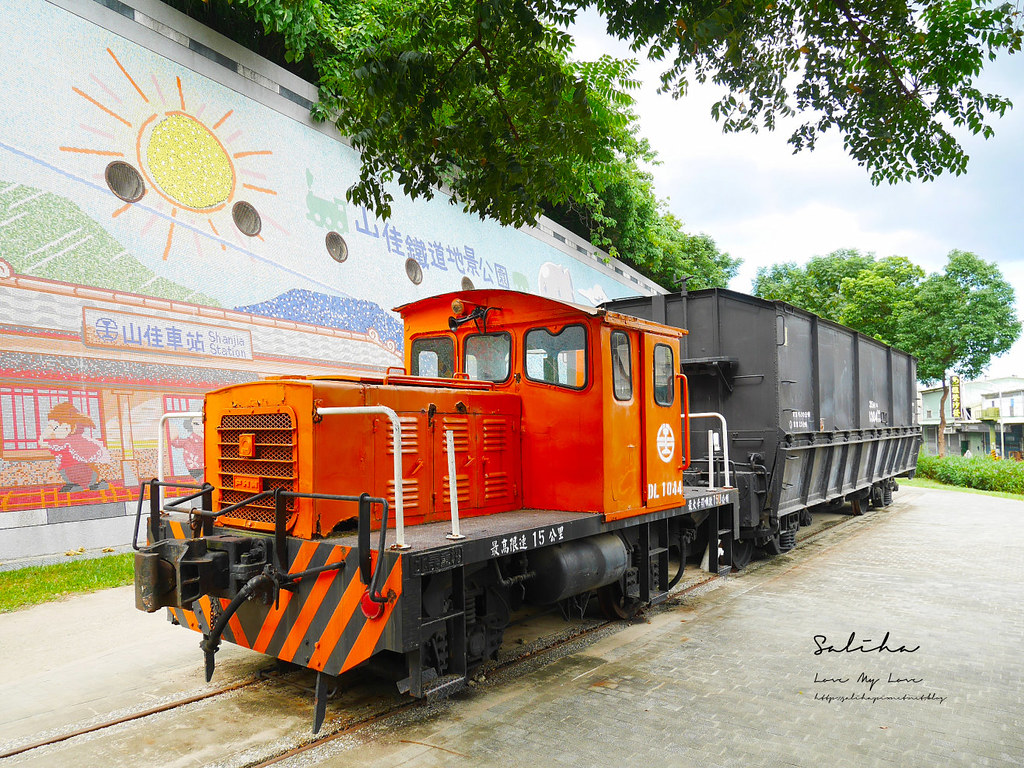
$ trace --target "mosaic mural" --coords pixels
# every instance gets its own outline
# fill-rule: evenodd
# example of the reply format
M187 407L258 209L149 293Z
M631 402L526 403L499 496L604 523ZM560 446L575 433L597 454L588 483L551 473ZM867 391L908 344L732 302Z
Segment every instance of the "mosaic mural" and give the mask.
M444 198L413 203L397 195L392 218L386 223L344 201L344 191L359 173L356 153L335 138L232 90L228 70L220 83L43 0L0 6L0 39L4 39L4 66L0 71L0 511L123 501L162 464L182 481L203 476L201 425L189 417L166 420L163 458L157 456L157 426L162 414L195 411L210 388L269 375L366 373L401 364L402 326L391 308L432 294L474 287L514 288L587 304L638 292L633 287L564 254L529 234L466 215Z

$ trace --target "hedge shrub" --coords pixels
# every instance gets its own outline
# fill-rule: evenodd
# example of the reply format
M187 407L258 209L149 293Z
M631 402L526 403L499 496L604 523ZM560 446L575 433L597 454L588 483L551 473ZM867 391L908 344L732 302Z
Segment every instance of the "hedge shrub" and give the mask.
M983 490L1020 494L1024 494L1024 462L1009 460L996 460L986 456L969 458L959 456L939 457L921 453L918 459L917 468L918 475L946 484Z

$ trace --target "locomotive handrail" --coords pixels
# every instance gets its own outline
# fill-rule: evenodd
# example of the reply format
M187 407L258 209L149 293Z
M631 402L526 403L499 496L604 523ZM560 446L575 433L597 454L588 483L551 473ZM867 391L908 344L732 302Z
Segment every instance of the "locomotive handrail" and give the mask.
M372 601L383 604L388 598L380 592L380 567L372 568L370 552L370 509L372 504L382 505L382 515L378 550L381 554L385 550L387 526L389 515L389 504L386 498L370 496L367 492L359 496L293 492L278 488L255 494L238 503L217 511L202 509L187 509L189 514L203 519L203 534L207 535L212 532L212 520L262 498L273 497L275 501L275 551L278 567L292 580L327 569L309 569L298 574L286 574L290 566L287 560L286 532L284 526L285 510L283 498L305 498L336 501L357 502L359 506L358 555L360 571ZM203 502L213 502L209 496L215 487L208 483L201 485L169 482L153 479L141 484L136 514L132 546L135 551L144 549L138 545L138 537L146 488L150 488L150 526L151 544L155 544L160 522L159 490L163 487L194 489L196 493L177 500L167 507L173 507L200 496L206 496ZM342 562L338 567L345 567Z
M140 525L142 508L145 498L146 487L150 487L150 523L151 533L155 539L159 524L159 518L162 507L160 503L160 488L165 487L191 489L197 492L177 499L169 506L176 507L180 504L208 494L214 490L214 486L208 483L199 484L178 483L162 481L152 479L140 484L132 544L134 550L138 551L142 549L138 544L138 534ZM201 510L188 509L191 514Z
M724 474L723 478L725 487L730 487L729 460L729 454L728 431L726 419L722 414L715 412L701 412L688 414L690 419L711 418L716 418L721 422L723 435L724 470ZM712 451L709 444L709 463L712 459ZM709 470L709 484L714 482Z
M402 438L400 421L397 414L392 408L382 406L353 406L319 407L314 412L319 416L351 414L349 415L384 415L388 417L392 425L394 455L393 468L395 491L395 507L396 541L392 548L402 551L411 547L405 543L404 534L404 492L402 472Z
M691 459L690 424L690 420L688 386L688 378L686 374L678 373L677 376L682 382L682 414L685 460L680 471L684 471L689 467Z
M161 484L165 482L164 473L164 428L167 420L171 418L203 418L203 412L189 411L191 412L172 412L163 414L158 421L158 435L157 478Z
M152 535L157 535L160 511L177 511L178 505L207 494L216 488L207 482L202 485L161 481L153 479L141 484L137 508L133 544L135 550L142 549L138 544L138 533L146 488L150 489ZM272 497L276 500L287 498L304 498L324 500L378 504L382 506L382 540L380 548L382 551L389 513L389 504L386 498L373 497L365 493L360 496L295 492L278 488L257 493L220 510L190 508L182 511L187 512L191 515L211 521L262 499ZM191 489L197 491L166 505L159 505L156 501L159 497L159 489L164 487ZM281 524L274 524L278 538L279 560L282 565L286 565L284 554L280 550L283 543L283 515L275 515ZM369 532L369 522L364 526Z

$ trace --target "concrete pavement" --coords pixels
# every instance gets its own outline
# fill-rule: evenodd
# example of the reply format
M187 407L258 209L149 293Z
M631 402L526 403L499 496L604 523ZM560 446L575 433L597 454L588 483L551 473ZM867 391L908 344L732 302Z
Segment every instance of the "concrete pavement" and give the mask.
M904 488L894 506L857 520L726 584L701 599L682 604L533 673L400 721L387 722L282 765L436 766L533 765L784 766L1019 766L1024 764L1024 574L1024 503L955 492ZM850 648L877 648L888 633L887 650L842 652L853 632L857 634Z
M569 644L551 657L508 671L452 699L377 722L283 763L294 766L624 765L711 766L1020 766L1024 760L1024 669L1020 654L1024 623L1024 558L1020 533L1024 503L962 493L905 488L892 506L828 531L789 554L774 559L699 596L688 594L644 621L590 643ZM123 588L0 616L0 749L78 725L251 677L267 658L224 646L213 686L203 684L197 635L133 610L131 591ZM280 684L260 684L228 695L10 759L12 765L243 765L307 741L311 699ZM393 694L362 684L329 706L327 731L362 708ZM887 650L875 651L887 634Z

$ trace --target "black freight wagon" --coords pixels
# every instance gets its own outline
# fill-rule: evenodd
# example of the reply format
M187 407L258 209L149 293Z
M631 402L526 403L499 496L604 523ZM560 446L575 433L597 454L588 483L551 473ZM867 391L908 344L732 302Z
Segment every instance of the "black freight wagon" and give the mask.
M740 567L755 546L776 552L792 548L799 525L809 523L811 508L837 507L848 498L857 514L869 502L879 506L890 504L896 477L914 471L922 432L916 418L916 359L862 334L781 301L768 301L725 289L708 289L676 294L613 300L603 305L610 310L687 329L680 366L688 381L691 412L722 414L727 424L729 468L728 484L740 490L738 533L731 555ZM688 484L724 483L724 467L712 471L708 463L708 430L722 431L716 417L691 420L691 467L687 474ZM725 451L712 450L721 458Z

